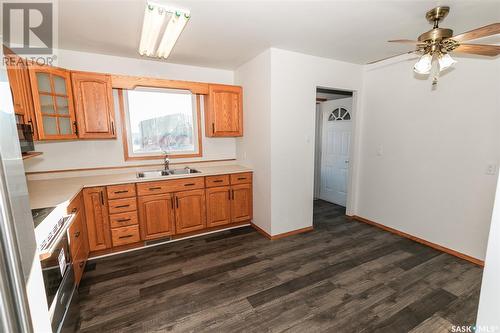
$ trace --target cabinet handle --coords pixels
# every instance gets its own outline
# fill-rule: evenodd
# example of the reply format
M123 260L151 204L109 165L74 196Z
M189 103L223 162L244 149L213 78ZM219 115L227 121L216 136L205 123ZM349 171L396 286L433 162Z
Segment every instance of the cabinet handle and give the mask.
M112 135L116 135L115 134L114 122L111 122L111 125Z
M239 177L236 179L241 180L245 180L248 178L244 177Z
M98 192L100 193L100 196L101 204L104 205L104 196L102 191Z
M130 191L126 190L121 190L119 191L115 191L114 194L118 194L127 193Z
M80 235L80 231L77 231L74 235L75 238L78 238Z
M71 212L73 214L77 212L77 208L73 208Z
M234 190L231 190L232 194L232 200L234 200Z
M175 197L176 203L176 208L179 208L179 201L177 196Z
M156 190L160 190L163 188L161 187L150 187L149 190L152 191Z
M172 198L171 201L171 208L174 209L174 198Z
M186 183L188 184L184 184L184 186L193 186L196 184L194 183Z
M123 239L133 237L133 235L127 235L123 236L119 236L119 239Z
M120 219L116 221L118 222L126 222L132 220L129 218L125 218L127 219Z
M231 191L232 190L228 189L228 199L231 200Z
M216 124L212 123L212 133L215 134L215 125Z
M223 180L214 180L213 183L219 183L223 182Z
M84 263L83 261L79 263L79 267L81 268L85 265L85 261Z
M32 120L29 120L28 123L30 124L31 128L31 135L34 135L34 125Z
M75 121L73 122L75 133L75 135L78 135L78 129L77 122Z
M126 204L128 205L120 205L114 207L116 208L125 208L130 207L130 204Z

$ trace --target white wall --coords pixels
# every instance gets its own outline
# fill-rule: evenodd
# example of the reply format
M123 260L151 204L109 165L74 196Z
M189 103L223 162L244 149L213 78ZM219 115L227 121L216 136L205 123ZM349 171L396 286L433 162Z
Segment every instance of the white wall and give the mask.
M498 305L500 298L500 287L498 282L500 281L500 194L500 183L497 183L496 197L492 216L486 255L486 261L483 275L477 320L477 326L489 326L491 333L494 325L496 328L494 332L500 331L500 308Z
M356 214L385 225L480 259L484 259L495 189L496 176L485 175L488 164L498 164L500 155L500 60L457 58L458 62L454 69L442 76L436 90L431 89L431 81L413 77L412 66L416 59L408 60L404 57L376 66L368 66L364 74L364 89L361 164ZM383 150L382 156L376 155L379 148Z
M103 72L117 74L158 77L168 79L218 83L233 84L233 72L228 70L182 65L150 60L135 59L65 50L58 50L58 66L76 70ZM97 140L54 142L42 142L36 144L36 150L43 152L42 156L25 161L26 172L94 167L117 166L129 164L141 164L140 161L124 162L123 149L121 137L121 121L118 111L118 104L115 99L117 140ZM204 134L204 127L202 123L203 141L203 157L192 159L176 159L175 162L236 158L236 144L234 138L207 138ZM144 162L142 164L159 163L157 160ZM202 109L202 122L204 117Z
M271 230L273 235L312 226L313 208L314 173L315 109L316 87L334 88L342 90L359 91L362 85L362 66L273 48L271 54L271 182L272 222Z
M240 163L250 166L254 169L253 187L254 195L254 224L271 234L271 145L270 141L271 129L271 88L271 53L269 49L262 53L237 69L235 73L235 82L243 86L244 130L244 136L237 139L237 147L238 159Z

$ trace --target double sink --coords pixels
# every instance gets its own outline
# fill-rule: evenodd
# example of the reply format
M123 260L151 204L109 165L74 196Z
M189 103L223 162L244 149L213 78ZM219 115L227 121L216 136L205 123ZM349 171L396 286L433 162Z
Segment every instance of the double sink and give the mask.
M187 168L179 169L159 170L145 171L141 171L137 173L137 178L152 178L167 177L173 175L184 175L189 174L200 173L200 171L186 167Z

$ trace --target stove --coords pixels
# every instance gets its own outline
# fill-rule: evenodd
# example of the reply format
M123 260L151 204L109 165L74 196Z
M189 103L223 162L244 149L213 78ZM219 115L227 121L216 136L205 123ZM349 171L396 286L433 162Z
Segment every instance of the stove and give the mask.
M56 207L48 207L44 208L32 209L31 211L34 223L35 228L43 222L44 220Z

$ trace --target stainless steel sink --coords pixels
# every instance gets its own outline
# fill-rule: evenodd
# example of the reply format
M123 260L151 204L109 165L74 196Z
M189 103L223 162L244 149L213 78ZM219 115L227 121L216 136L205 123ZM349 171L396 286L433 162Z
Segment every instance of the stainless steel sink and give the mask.
M137 178L155 178L166 177L172 175L179 175L186 174L201 173L198 170L189 168L185 168L181 169L159 170L146 171L142 171L137 173Z

